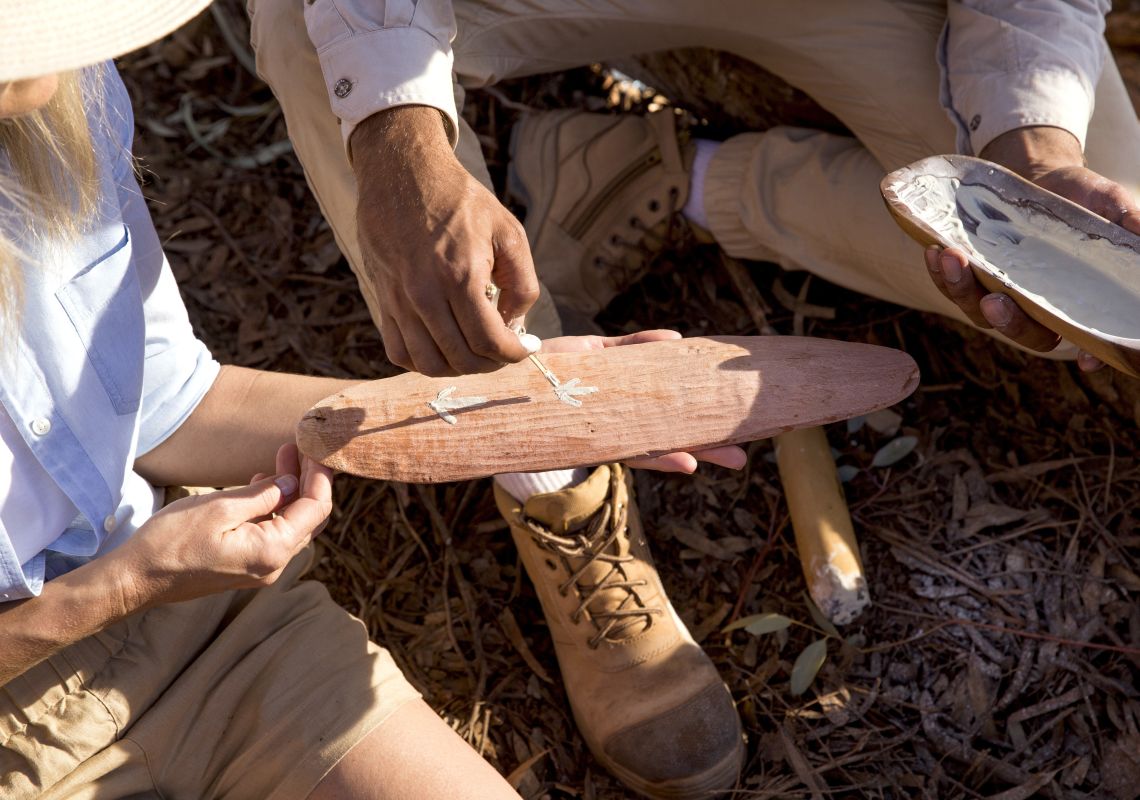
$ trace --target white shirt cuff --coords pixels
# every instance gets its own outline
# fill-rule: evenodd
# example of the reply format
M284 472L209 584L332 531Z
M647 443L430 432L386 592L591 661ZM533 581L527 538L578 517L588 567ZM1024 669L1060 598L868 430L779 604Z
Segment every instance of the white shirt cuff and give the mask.
M458 141L458 117L453 91L452 67L453 59L449 50L441 49L439 41L423 30L411 26L362 32L336 42L318 52L333 111L339 119L346 150L352 133L363 120L382 110L404 105L421 105L438 108L448 120L448 135L453 147Z
M999 135L1018 128L1030 126L1047 126L1061 128L1076 136L1083 151L1093 106L1093 98L1081 79L1073 73L1061 70L1041 70L1010 74L978 76L957 81L954 86L954 105L960 115L960 123L968 130L960 132L967 137L971 153L977 154Z

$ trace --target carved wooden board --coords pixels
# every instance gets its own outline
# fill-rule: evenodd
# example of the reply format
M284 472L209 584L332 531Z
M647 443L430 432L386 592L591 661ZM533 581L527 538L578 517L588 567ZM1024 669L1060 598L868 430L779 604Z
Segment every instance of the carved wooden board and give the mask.
M563 383L579 377L581 385L597 387L597 393L580 395L580 408L559 401L552 386L529 360L489 374L432 379L416 373L365 383L327 398L308 411L298 426L298 444L306 454L337 470L374 478L426 483L464 480L503 472L543 470L590 465L679 450L692 450L761 439L789 430L841 420L897 403L917 388L918 366L903 352L871 345L798 337L708 337L621 346L588 353L541 354L542 360ZM487 402L449 412L456 422L450 423L428 405L451 386L449 398L482 397Z

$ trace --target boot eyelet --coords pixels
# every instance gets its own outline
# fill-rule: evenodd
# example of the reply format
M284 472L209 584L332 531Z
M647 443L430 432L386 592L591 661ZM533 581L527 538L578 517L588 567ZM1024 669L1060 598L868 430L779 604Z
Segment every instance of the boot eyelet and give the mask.
M630 217L629 226L635 229L639 229L642 225L641 220L636 216Z
M621 241L619 236L615 234L610 237L610 243L615 246L619 245Z
M660 207L660 203L655 199L649 200L648 208L650 212L656 213Z

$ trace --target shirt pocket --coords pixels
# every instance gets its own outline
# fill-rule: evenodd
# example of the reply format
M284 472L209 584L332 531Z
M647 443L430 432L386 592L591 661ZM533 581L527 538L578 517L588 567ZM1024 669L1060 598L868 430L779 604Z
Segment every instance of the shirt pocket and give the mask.
M145 350L145 321L138 277L132 263L132 248L128 229L124 225L122 239L109 251L86 267L55 293L87 353L89 362L106 392L116 413L124 415L138 412L141 397Z

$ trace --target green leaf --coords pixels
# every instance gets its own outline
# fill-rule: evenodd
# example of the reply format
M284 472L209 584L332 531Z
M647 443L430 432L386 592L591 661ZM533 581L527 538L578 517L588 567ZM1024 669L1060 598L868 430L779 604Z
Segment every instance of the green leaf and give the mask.
M873 456L872 467L887 467L899 462L913 451L917 444L917 438L913 436L900 436L887 443Z
M728 632L742 628L755 635L770 634L789 627L792 621L783 615L775 613L762 613L742 618L725 627L723 632Z
M746 626L746 630L750 633L756 635L761 635L773 633L787 628L791 625L792 621L788 618L782 615L774 613L758 615L754 622Z
M852 465L842 465L837 468L837 477L841 483L846 483L853 479L860 471L859 467Z
M810 644L799 654L792 668L790 684L791 693L796 696L800 695L806 691L813 681L826 659L827 653L827 638L816 640Z

